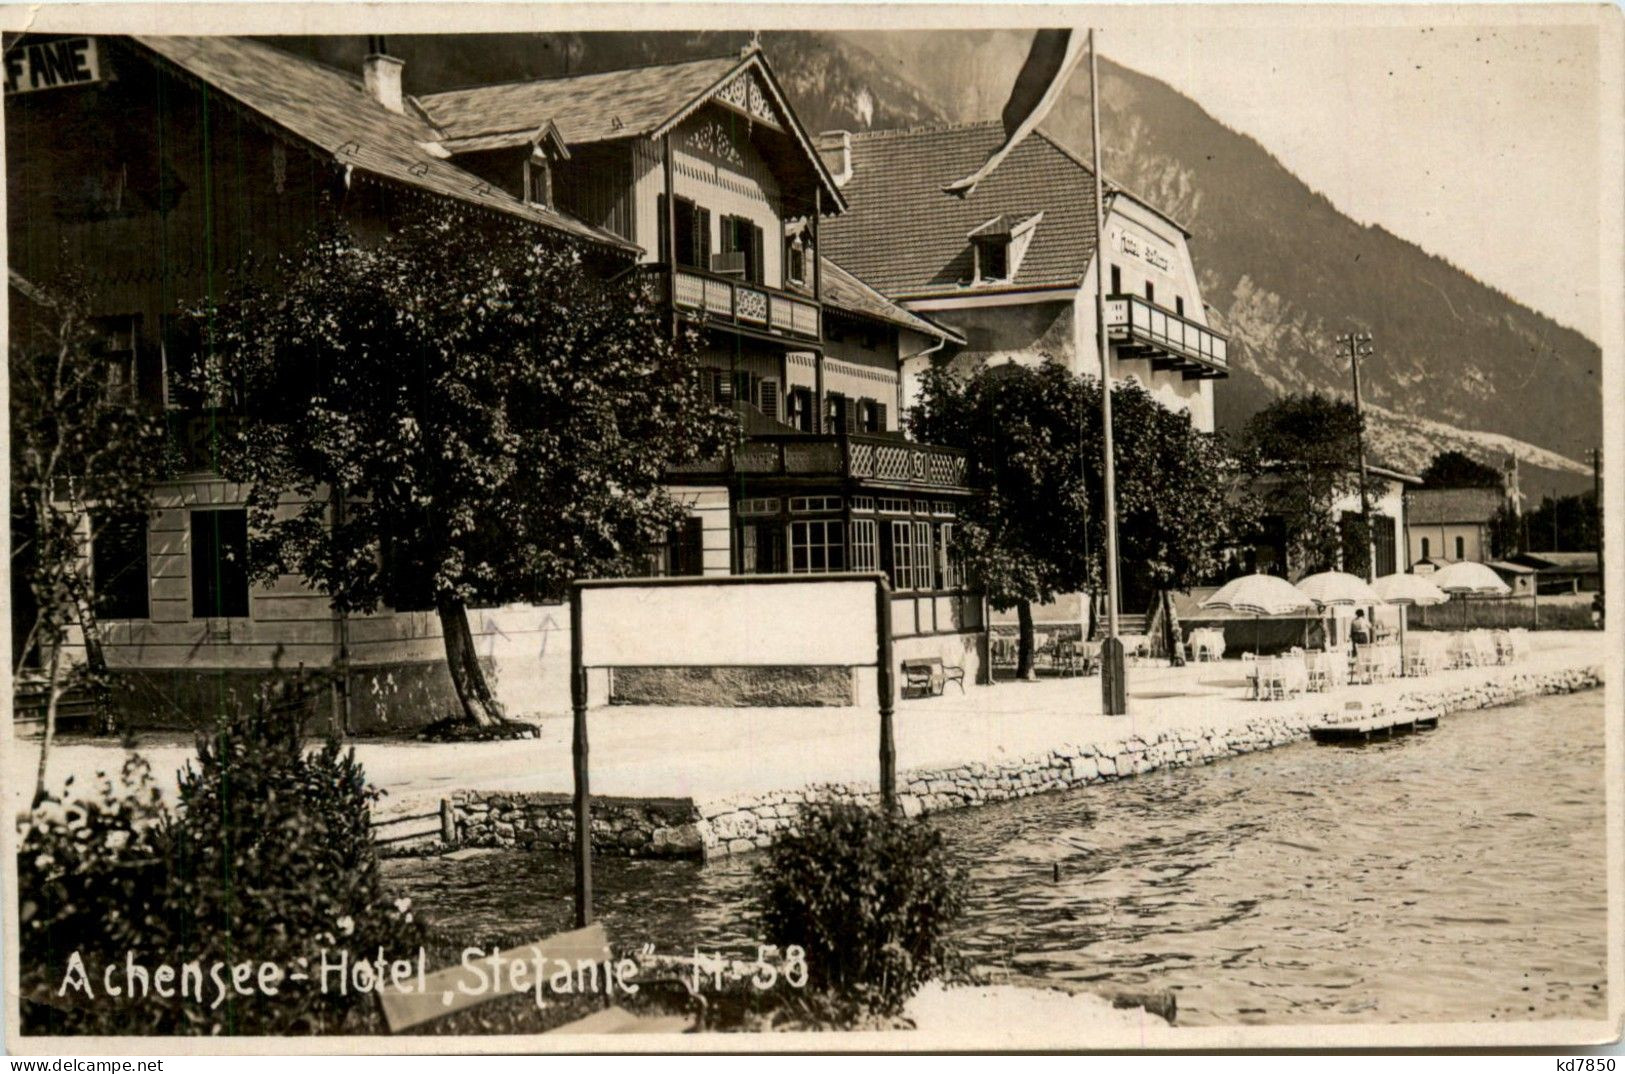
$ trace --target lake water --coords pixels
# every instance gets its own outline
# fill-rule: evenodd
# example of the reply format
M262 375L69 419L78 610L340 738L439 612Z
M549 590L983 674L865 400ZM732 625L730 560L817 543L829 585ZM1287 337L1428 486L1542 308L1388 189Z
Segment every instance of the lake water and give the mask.
M1182 1024L1516 1020L1602 1016L1604 1009L1606 945L1603 693L1594 691L1444 717L1438 730L1358 747L1296 745L1217 763L935 817L972 878L975 894L960 937L976 961L1033 976L1175 990ZM598 859L596 911L617 944L653 943L661 952L755 949L749 907L756 854L709 864ZM407 858L386 863L386 875L431 917L474 938L489 934L537 936L570 927L572 905L570 860L559 855L499 852L460 861Z

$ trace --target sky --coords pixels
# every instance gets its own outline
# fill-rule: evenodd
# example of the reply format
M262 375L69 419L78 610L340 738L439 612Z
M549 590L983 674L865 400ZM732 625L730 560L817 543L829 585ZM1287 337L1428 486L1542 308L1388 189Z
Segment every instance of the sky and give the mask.
M1599 228L1602 156L1601 36L1595 24L1554 24L1560 12L1541 12L1547 25L1515 25L1516 12L1481 7L1470 14L1478 24L1439 24L1437 11L1391 10L1354 28L1325 16L1294 20L1279 9L1208 26L1208 11L1178 21L1146 12L1114 13L1099 35L1102 54L1175 86L1227 125L1252 136L1353 219L1383 226L1593 339L1601 339ZM1615 139L1619 125L1617 84L1614 93Z

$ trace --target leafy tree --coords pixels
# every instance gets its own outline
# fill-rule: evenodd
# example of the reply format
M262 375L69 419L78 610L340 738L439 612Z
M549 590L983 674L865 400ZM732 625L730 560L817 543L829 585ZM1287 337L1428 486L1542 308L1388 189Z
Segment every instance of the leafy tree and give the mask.
M1525 515L1528 551L1593 551L1600 547L1601 521L1594 494L1588 491L1583 493L1559 496L1544 495L1539 506Z
M1277 520L1286 539L1287 567L1292 576L1338 568L1344 542L1341 524L1334 511L1338 500L1361 492L1356 446L1362 431L1362 419L1351 403L1313 392L1283 396L1251 417L1241 436L1241 454L1258 490L1260 512ZM1350 531L1350 546L1364 548L1363 525L1357 524ZM1344 565L1363 569L1363 555L1358 554L1359 563ZM1368 486L1368 495L1377 495L1375 486Z
M963 381L945 367L934 367L923 377L920 402L910 416L911 429L919 439L965 450L969 459L968 481L982 492L962 516L958 537L967 573L999 611L1017 610L1019 624L1018 677L1034 676L1032 604L1053 600L1057 594L1090 588L1088 496L1085 487L1088 395L1082 381L1054 362L1032 367L1012 364L982 368Z
M367 244L338 226L283 260L269 283L244 282L225 303L199 312L212 350L198 389L232 404L243 419L222 436L220 462L226 477L250 485L251 569L261 579L292 572L329 595L339 610L368 613L381 605L434 607L441 623L449 669L466 719L486 726L505 719L478 661L465 615L468 603L556 599L572 578L627 572L640 551L661 539L682 513L660 486L667 465L715 453L737 428L735 417L713 406L699 383L691 337L673 338L669 320L643 276L601 272L581 247L541 231L499 225L473 212L441 206L408 219L384 238Z
M959 538L968 570L998 610L1017 609L1019 625L1018 676L1033 675L1031 604L1052 600L1058 593L1103 589L1105 534L1099 380L1075 375L1049 360L1033 366L1011 364L981 368L965 380L943 367L929 371L923 379L921 403L911 415L911 428L918 438L961 448L969 454L969 480L982 492L962 521ZM1158 590L1185 589L1218 570L1223 550L1244 521L1230 495L1236 471L1218 438L1194 430L1187 413L1162 408L1136 381L1113 385L1119 555L1123 571L1136 570Z
M1504 488L1501 472L1457 450L1447 450L1436 454L1421 476L1426 486L1433 488Z
M45 672L46 704L44 738L38 764L35 799L41 801L60 699L75 681L85 680L100 693L104 692L106 666L95 607L87 548L93 546L104 524L149 511L151 484L164 473L168 460L163 424L126 394L131 371L118 369L98 351L82 288L70 279L47 290L14 280L11 293L12 330L9 358L12 567L14 581L24 584L33 610L32 621L12 624L25 633L14 649L16 675L37 659ZM85 649L85 665L70 669L64 650L72 626L79 626Z

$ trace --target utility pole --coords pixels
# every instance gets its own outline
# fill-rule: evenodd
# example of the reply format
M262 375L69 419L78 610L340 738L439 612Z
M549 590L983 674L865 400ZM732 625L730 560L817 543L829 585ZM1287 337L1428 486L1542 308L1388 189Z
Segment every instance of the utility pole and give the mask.
M1099 86L1095 29L1090 29L1089 34L1091 111L1096 250L1096 325L1100 374L1103 445L1103 493L1106 535L1105 550L1105 575L1107 614L1107 636L1102 645L1101 658L1102 710L1105 715L1123 715L1127 711L1124 652L1119 635L1119 576L1109 346L1105 317L1106 259L1101 148Z
M1592 450L1594 488L1594 512L1598 567L1599 571L1598 588L1599 596L1605 597L1606 572L1603 566L1604 538L1601 466L1601 448L1597 447Z
M1375 537L1371 522L1366 455L1363 434L1363 415L1359 368L1360 359L1374 355L1372 336L1368 333L1341 334L1337 339L1340 350L1346 348L1351 365L1354 401L1357 424L1357 449L1362 518L1367 544L1367 582L1374 582L1376 577L1375 548Z

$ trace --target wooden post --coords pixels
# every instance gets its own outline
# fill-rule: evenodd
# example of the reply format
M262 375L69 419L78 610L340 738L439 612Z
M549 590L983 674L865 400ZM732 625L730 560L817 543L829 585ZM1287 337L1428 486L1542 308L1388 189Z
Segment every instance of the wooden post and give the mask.
M1112 634L1102 642L1101 666L1103 701L1103 714L1108 715L1121 715L1127 712L1124 647L1120 638Z
M451 801L449 798L443 798L440 803L441 838L444 845L451 846L457 842L455 819Z
M894 700L893 644L890 588L883 578L876 578L877 684L880 712L880 741L879 750L881 795L884 809L888 812L896 810L896 756L893 728Z
M678 310L676 300L676 277L677 265L675 211L674 167L670 135L661 138L663 179L665 196L663 218L658 222L665 238L668 310L671 320L671 333L675 340L679 331Z
M578 584L571 589L571 684L573 719L572 752L574 771L575 869L575 927L586 927L592 921L592 860L590 815L591 807L588 777L588 732L587 727L588 683L586 669L582 666L583 646L581 592Z

